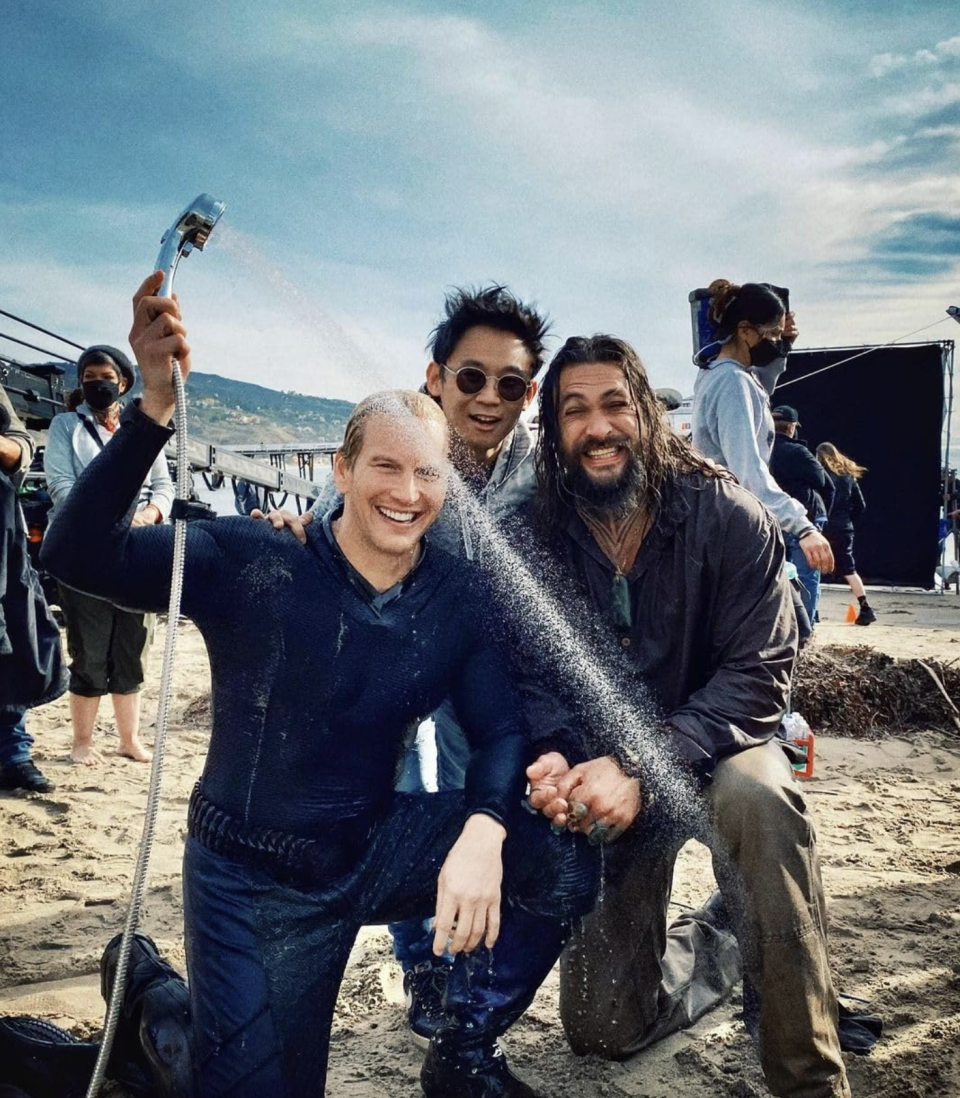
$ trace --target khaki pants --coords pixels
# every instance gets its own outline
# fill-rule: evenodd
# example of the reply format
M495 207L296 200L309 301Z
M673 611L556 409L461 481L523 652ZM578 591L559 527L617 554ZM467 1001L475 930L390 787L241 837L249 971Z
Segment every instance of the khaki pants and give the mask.
M688 835L671 834L666 840L644 834L643 822L606 851L606 876L595 911L583 920L561 959L561 1018L573 1051L620 1061L676 1027L676 1012L689 1008L690 986L710 980L709 964L698 964L697 949L706 957L717 943L703 938L712 928L697 923L668 944L667 914L676 854L687 837L703 838L712 849L715 873L740 944L744 969L760 993L759 1056L769 1088L779 1098L849 1098L850 1093L839 1048L836 999L829 972L826 939L826 915L814 830L784 751L776 742L743 751L719 763L704 796L709 835L694 826Z

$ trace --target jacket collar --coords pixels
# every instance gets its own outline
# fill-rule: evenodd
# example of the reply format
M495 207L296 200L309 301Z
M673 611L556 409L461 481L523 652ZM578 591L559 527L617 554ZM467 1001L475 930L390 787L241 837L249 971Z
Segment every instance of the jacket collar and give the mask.
M687 517L691 509L689 494L691 487L689 483L690 473L668 485L653 525L642 541L635 561L628 578L632 580L637 578L644 572L659 550L663 548ZM573 506L566 506L563 511L560 523L561 529L574 543L610 572L615 572L616 568L597 543L585 522Z
M533 460L533 436L527 424L521 419L513 430L504 440L489 479L484 489L485 492L496 492L502 488L508 480L514 477L525 462Z

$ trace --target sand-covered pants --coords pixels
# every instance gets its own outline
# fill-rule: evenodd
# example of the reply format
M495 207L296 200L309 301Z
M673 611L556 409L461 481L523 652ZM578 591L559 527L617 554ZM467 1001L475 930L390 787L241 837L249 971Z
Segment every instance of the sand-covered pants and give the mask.
M594 911L578 924L561 960L561 1017L569 1041L575 1052L622 1060L639 1051L688 990L677 971L665 972L661 966L667 942L667 915L676 853L688 836L709 840L716 875L739 940L745 971L760 994L759 1055L769 1089L780 1098L850 1098L837 1032L837 1005L828 965L825 905L813 826L784 751L774 742L743 751L720 762L703 796L708 834L693 822L689 833L645 833L643 821L607 850L601 893ZM688 984L701 978L695 955L687 958Z
M352 869L332 880L292 884L263 869L211 850L190 833L184 857L184 914L192 1022L195 1088L198 1098L314 1098L324 1094L330 1028L342 974L360 926L429 915L435 907L437 875L464 822L466 808L463 791L417 795L397 794ZM598 880L596 852L581 837L552 835L546 820L517 808L504 843L500 936L493 949L457 955L444 996L449 1020L442 1034L447 1049L488 1047L522 1014L559 955L574 920L592 907Z

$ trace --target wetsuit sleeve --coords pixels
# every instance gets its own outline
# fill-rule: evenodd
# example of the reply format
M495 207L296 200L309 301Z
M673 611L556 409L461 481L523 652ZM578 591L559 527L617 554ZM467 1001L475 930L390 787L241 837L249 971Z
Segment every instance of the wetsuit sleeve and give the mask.
M483 613L489 615L492 608L475 594L459 603L463 617L460 628L475 638L453 686L451 699L472 751L465 778L465 800L468 814L480 812L490 815L508 828L510 817L522 798L526 785L525 768L530 758L521 703L511 675L508 652L484 624Z
M680 756L701 771L710 772L719 759L748 745L770 739L775 734L787 703L791 675L797 651L797 623L783 566L785 554L783 541L770 516L750 501L750 505L731 509L718 555L718 570L711 585L718 595L705 626L709 631L709 659L714 671L704 686L692 693L685 703L667 717L667 732Z
M85 469L58 509L43 541L41 563L57 578L69 586L130 609L153 612L166 609L169 596L174 537L172 526L130 527L130 520L142 487L158 454L171 436L173 431L156 423L133 406L115 437ZM215 599L220 552L211 532L212 522L195 522L188 525L183 611L190 616L202 601Z

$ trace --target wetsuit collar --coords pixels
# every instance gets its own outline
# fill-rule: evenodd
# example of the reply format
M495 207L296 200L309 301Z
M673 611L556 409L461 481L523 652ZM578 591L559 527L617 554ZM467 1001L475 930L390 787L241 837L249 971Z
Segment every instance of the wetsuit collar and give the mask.
M332 523L344 513L342 501L337 507L327 512L322 518L322 528L335 558L343 569L350 583L378 614L391 602L400 597L409 581L420 566L427 552L426 538L422 539L420 555L413 567L404 578L383 592L378 591L351 563L339 545L332 529Z

